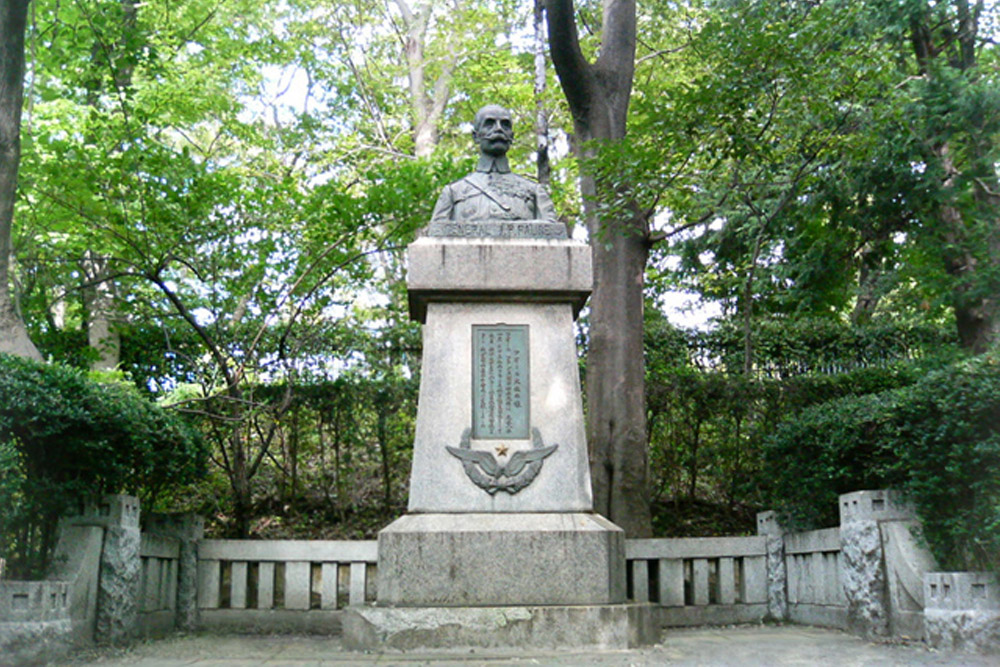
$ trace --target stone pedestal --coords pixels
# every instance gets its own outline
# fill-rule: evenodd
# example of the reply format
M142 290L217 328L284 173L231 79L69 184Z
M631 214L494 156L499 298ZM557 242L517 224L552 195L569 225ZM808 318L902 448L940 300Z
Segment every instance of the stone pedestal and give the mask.
M924 574L925 626L925 639L932 647L939 649L1000 654L1000 583L995 574L983 572L932 572Z
M586 512L593 510L573 317L589 293L592 280L590 248L584 244L571 241L423 238L409 246L409 292L411 315L424 321L422 370L408 511L415 512ZM526 376L518 379L523 390L518 408L504 397L492 419L502 426L504 412L524 417L531 429L505 436L478 437L473 422L475 411L485 413L488 422L492 407L484 404L491 388L474 387L474 371L497 375L504 386L512 369L498 368L505 360L495 353L486 354L490 344L477 342L474 327L495 327L499 330L519 329L525 333ZM513 492L502 490L490 493L471 481L462 461L447 448L461 448L467 429L470 449L484 452L498 463L510 462L515 452L532 449L535 428L542 445L558 448L542 462L537 474L526 486Z
M586 244L562 239L424 237L409 246L408 282L411 317L423 322L423 360L408 513L380 532L376 607L351 607L344 619L344 644L355 649L470 647L576 647L622 648L656 640L651 607L625 604L625 547L622 529L592 513L592 497L573 321L591 291L591 250Z
M624 531L599 515L576 513L503 514L474 513L470 514L408 514L394 522L379 534L379 559L377 577L377 599L380 605L393 606L567 605L619 604L625 602Z

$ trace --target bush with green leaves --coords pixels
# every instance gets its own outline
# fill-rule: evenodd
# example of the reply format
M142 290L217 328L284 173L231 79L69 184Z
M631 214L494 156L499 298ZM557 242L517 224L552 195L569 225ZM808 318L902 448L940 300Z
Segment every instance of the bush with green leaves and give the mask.
M765 468L772 481L771 491L774 504L781 514L783 525L794 530L834 526L838 520L838 494L899 484L894 474L897 461L889 441L898 404L907 388L900 388L869 395L849 396L815 405L780 423L773 435L766 439L764 447Z
M766 494L774 473L763 457L764 442L780 423L808 407L843 398L872 394L911 385L932 369L946 365L954 356L948 333L932 326L918 326L906 323L878 323L855 327L831 321L764 322L752 332L753 361L749 374L741 357L747 352L742 332L724 325L708 332L679 330L671 325L653 307L647 310L645 349L646 355L646 390L653 501L683 497L739 507L748 517L770 501ZM827 516L797 518L802 522L821 523L836 511L836 491L826 492L834 501L828 506L817 504ZM853 478L844 481L850 491L863 481Z
M923 521L923 535L943 569L1000 571L1000 351L996 351L958 362L928 374L912 385L865 396L843 398L814 406L783 422L765 445L765 457L773 480L772 499L790 528L814 528L836 524L837 494L860 490L889 487L901 490L915 505Z
M68 509L103 493L131 493L150 504L169 487L188 483L204 473L207 453L200 435L177 416L142 397L135 387L124 382L98 383L77 369L0 354L0 556L7 558L10 576L31 577L42 574L54 544L57 518Z
M913 501L923 520L923 531L941 565L949 569L982 569L1000 572L1000 349L930 375L910 391L897 409L892 442L898 461L895 475L902 480L902 488Z

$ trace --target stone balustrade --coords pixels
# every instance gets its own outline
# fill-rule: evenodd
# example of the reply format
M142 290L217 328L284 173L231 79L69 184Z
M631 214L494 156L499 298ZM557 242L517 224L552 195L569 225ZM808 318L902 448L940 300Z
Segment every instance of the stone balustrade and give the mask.
M142 533L140 545L141 575L140 581L139 630L142 635L162 634L167 631L172 630L175 624L179 564L181 547L179 539L150 533Z
M61 643L63 651L83 641L115 641L140 634L161 634L174 628L336 633L345 607L375 603L376 541L203 540L201 521L193 517L147 517L137 546L109 532L112 527L137 531L138 506L131 497L110 497L101 505L63 522L59 564L52 580L35 582L0 581L0 652L33 659ZM898 496L884 492L861 492L841 496L842 526L803 533L785 533L773 512L759 514L757 537L634 539L625 540L628 599L637 603L654 603L660 626L686 626L779 620L845 629L861 634L925 638L933 647L988 651L1000 649L1000 583L989 573L937 573L913 534L915 519ZM110 606L122 610L110 633L102 634L98 604L108 605L109 592L117 596ZM129 547L117 557L108 550ZM133 568L138 574L137 584L131 584ZM116 570L102 564L120 563Z
M201 628L328 631L340 621L336 611L347 605L358 605L374 598L374 569L377 558L377 543L373 541L313 541L291 540L260 541L244 540L202 540L198 547L197 595Z
M765 537L642 539L625 540L630 598L637 602L655 602L659 604L661 625L682 626L752 622L763 620L767 615L767 557Z
M846 627L846 599L841 579L841 541L839 528L825 529L786 535L784 547L787 582L787 598L788 620L805 624L841 628Z

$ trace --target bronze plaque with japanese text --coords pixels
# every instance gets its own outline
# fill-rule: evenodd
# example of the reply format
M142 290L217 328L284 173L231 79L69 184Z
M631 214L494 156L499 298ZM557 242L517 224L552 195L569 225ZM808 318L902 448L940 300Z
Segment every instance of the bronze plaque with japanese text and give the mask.
M529 435L529 360L528 325L473 325L472 399L473 427L472 437L478 439L527 439Z

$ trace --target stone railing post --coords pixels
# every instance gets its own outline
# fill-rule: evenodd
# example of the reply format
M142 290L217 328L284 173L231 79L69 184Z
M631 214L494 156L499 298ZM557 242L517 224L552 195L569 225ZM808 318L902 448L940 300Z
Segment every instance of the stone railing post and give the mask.
M73 642L78 645L86 645L94 642L101 558L106 522L104 518L99 516L97 505L88 505L80 508L79 513L64 516L59 520L58 540L48 577L70 582L70 612L72 623Z
M787 572L785 560L785 550L784 529L778 522L776 512L771 511L757 513L757 535L767 537L767 580L768 602L768 618L778 621L785 621L788 616L787 585Z
M923 574L936 568L934 559L915 535L920 525L914 510L896 491L874 490L841 495L839 500L842 550L841 576L848 605L847 612L848 627L852 632L865 636L888 636L921 638L923 634Z
M198 628L197 576L198 543L204 536L204 522L202 517L194 514L153 514L145 516L144 525L149 532L178 539L180 543L177 579L176 616L176 627L181 630L192 631Z
M1000 654L1000 583L995 574L984 572L936 572L924 574L925 613L925 639L933 647L939 649Z
M97 615L94 641L104 644L119 644L133 637L137 631L141 574L139 517L140 506L137 498L125 495L110 495L102 498L98 507L98 516L105 522L105 533L101 561L97 601Z

